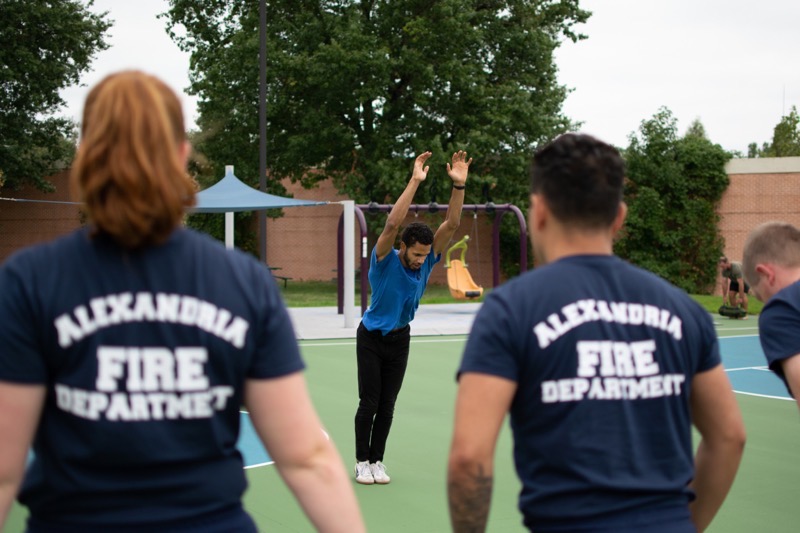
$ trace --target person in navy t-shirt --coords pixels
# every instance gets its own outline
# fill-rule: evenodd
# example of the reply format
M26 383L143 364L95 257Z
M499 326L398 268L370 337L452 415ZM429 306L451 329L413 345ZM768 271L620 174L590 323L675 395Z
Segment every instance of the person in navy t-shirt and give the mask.
M361 484L388 484L390 480L383 462L386 443L393 419L394 407L405 373L408 359L410 339L410 326L434 265L439 261L454 232L459 226L469 165L472 161L463 150L452 155L452 164L447 162L447 172L452 181L452 191L446 217L435 233L425 224L415 222L406 227L402 234L399 250L394 248L395 239L417 189L426 178L429 167L425 165L432 152L425 152L416 158L410 181L390 211L384 228L372 252L368 277L372 292L371 302L357 330L357 362L359 403L355 417L356 462L354 479Z
M718 343L710 316L685 293L656 276L613 256L613 240L627 215L623 195L624 163L616 149L588 135L564 134L537 152L532 162L529 231L538 268L503 284L488 296L474 322L459 369L455 421L448 468L448 491L451 521L455 532L485 530L491 496L495 444L506 413L510 413L515 465L522 484L518 505L527 528L539 532L687 532L706 529L723 501L738 469L745 438L741 415L720 359ZM691 428L693 422L703 438L693 458Z
M752 231L745 243L743 261L744 275L757 299L765 303L759 317L759 338L770 369L783 380L793 398L800 404L800 229L790 224L778 221L765 223Z
M195 204L195 184L185 171L189 152L179 97L161 81L136 70L109 75L90 91L84 107L81 142L71 171L71 186L86 212L88 226L55 241L18 252L0 268L0 530L15 496L29 509L28 532L255 532L256 526L240 502L246 486L242 457L237 448L241 405L247 408L254 426L280 473L317 529L334 532L364 531L363 522L342 459L322 430L302 376L303 365L289 317L276 286L266 267L240 251L229 251L209 237L181 227L186 208ZM34 457L25 471L30 448Z

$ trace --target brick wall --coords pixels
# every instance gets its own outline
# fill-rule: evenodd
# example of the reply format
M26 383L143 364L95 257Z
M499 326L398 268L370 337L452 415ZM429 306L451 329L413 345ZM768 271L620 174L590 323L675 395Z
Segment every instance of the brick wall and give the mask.
M62 172L48 179L55 186L55 192L47 193L38 190L31 186L27 186L18 191L0 189L0 197L27 200L36 200L36 202L15 202L0 199L0 263L15 251L30 245L48 241L68 233L80 226L78 207L74 205L51 203L47 202L69 202L68 172Z
M267 260L270 266L281 268L280 274L300 280L326 280L336 277L337 259L337 234L342 207L339 203L330 206L284 208L284 217L267 221ZM454 237L454 243L467 233L471 236L466 257L468 268L475 282L484 287L492 287L492 221L484 213L478 213L477 221L473 222L473 213L465 213L462 217L462 222ZM296 184L292 184L286 180L283 185L295 198L319 201L340 201L346 199L337 193L331 182L322 182L316 189L306 190ZM427 223L435 230L443 220L444 208L434 215L424 212L410 213L404 224L417 220ZM356 220L353 238L356 242L354 259L357 269L360 263L360 229ZM430 283L446 284L446 271L442 268L435 268ZM386 212L373 215L365 213L368 222L374 216L385 222ZM368 255L374 245L374 239L369 239ZM419 203L426 203L418 198Z
M800 157L731 160L726 168L732 182L720 202L721 230L725 243L725 253L733 260L740 260L745 238L756 225L769 220L782 220L800 226ZM289 208L284 210L284 217L267 222L267 259L270 265L281 268L280 274L299 280L330 280L336 276L337 231L342 208L338 203L326 206ZM78 227L80 223L76 205L0 201L0 262L21 247L53 239ZM467 257L470 273L478 284L489 288L492 284L492 221L483 213L478 214L477 222L473 223L472 213L465 213L454 239L458 240L465 234L470 234L471 238ZM55 193L45 193L29 188L18 191L1 190L0 195L14 198L55 201L70 201L66 172L50 179L57 189ZM316 189L308 190L287 181L283 184L295 198L333 202L342 200L330 182L322 182ZM436 228L443 218L444 210L435 215L420 212L417 218ZM446 271L442 268L436 268L431 278L431 283L446 284ZM353 237L357 244L360 235L357 222ZM360 244L355 249L357 268L359 263ZM364 216L385 219L386 213ZM408 216L406 224L415 218L413 213ZM371 239L369 249L375 244ZM718 282L716 292L721 292Z
M336 277L337 259L337 230L342 211L340 203L326 206L295 207L283 210L284 216L278 219L267 219L267 260L270 266L281 268L278 274L298 280L330 280ZM17 250L30 245L51 240L72 231L80 226L77 206L39 202L14 202L0 200L0 263ZM463 215L461 226L453 239L458 240L465 234L470 234L471 240L466 258L469 270L476 283L485 287L492 286L491 237L492 223L485 214L478 213L477 222L473 223L473 213ZM68 171L49 178L57 190L47 194L28 186L19 191L1 190L0 195L7 198L70 202L68 187ZM283 184L295 198L334 202L346 199L337 193L331 182L323 182L315 189L307 190L286 180ZM436 215L419 212L418 219L436 228L444 218L443 209ZM446 271L442 268L435 268L430 283L446 284ZM360 244L355 246L356 269L359 264ZM357 222L353 239L360 243L360 232ZM409 214L406 224L415 220L415 214ZM386 213L366 216L376 216L385 221ZM375 243L371 240L368 244L370 252Z
M726 167L731 182L720 203L719 212L721 218L720 227L725 243L724 253L733 261L741 261L744 243L750 231L763 222L774 220L785 221L800 227L800 157L788 157L784 158L740 159L731 160ZM721 295L721 278L717 285L716 293Z

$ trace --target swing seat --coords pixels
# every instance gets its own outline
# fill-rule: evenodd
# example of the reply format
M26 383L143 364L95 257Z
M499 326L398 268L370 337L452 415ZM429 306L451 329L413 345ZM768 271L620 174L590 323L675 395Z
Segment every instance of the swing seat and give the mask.
M464 300L480 298L483 294L483 288L475 283L468 270L465 261L465 257L469 236L465 235L462 239L449 248L446 254L445 268L447 269L447 274L448 286L452 297L458 300ZM450 254L456 250L461 250L461 259L450 259Z
M465 265L459 260L451 260L449 269L447 271L447 277L449 289L452 297L459 300L466 300L480 298L483 293L483 288L479 286L475 283Z

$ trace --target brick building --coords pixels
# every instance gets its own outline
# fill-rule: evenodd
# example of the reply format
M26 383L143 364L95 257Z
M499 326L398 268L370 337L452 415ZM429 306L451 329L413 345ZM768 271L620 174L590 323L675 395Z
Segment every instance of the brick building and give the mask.
M800 157L785 158L737 159L730 161L726 168L732 182L720 202L721 231L725 241L725 253L733 260L740 260L744 241L750 230L760 223L770 220L785 220L800 227ZM337 232L342 209L339 203L324 206L287 208L282 218L267 221L267 260L270 265L281 269L280 273L297 280L330 280L336 276ZM55 238L81 225L77 206L57 203L0 201L0 262L21 247ZM465 212L455 240L468 233L471 238L467 260L470 272L477 283L485 287L492 287L492 221L482 212L473 220L473 213ZM29 187L18 191L1 190L0 197L54 202L70 200L66 172L52 177L56 192L44 193ZM297 185L285 182L286 189L296 198L334 202L343 200L330 182L322 182L316 189L306 190ZM422 212L409 214L408 223L416 217L436 228L445 215L443 209L436 214ZM431 278L431 283L446 284L446 271L442 268L436 268ZM358 242L359 233L357 227L353 238ZM427 199L419 197L417 201L425 204ZM384 218L385 214L365 215ZM356 256L362 250L356 245Z
M49 180L55 188L55 192L47 193L38 190L31 186L25 186L19 192L0 188L0 197L24 201L0 200L0 263L18 249L37 243L48 241L72 231L81 224L78 206L58 202L70 202L68 179L69 171L53 175Z

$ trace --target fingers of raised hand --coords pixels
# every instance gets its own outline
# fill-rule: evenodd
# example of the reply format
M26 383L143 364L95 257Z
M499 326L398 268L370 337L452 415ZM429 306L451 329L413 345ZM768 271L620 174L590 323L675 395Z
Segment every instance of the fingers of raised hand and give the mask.
M467 162L467 151L460 150L452 154L452 160L453 164L460 163L464 163L468 166L472 161L472 157Z

